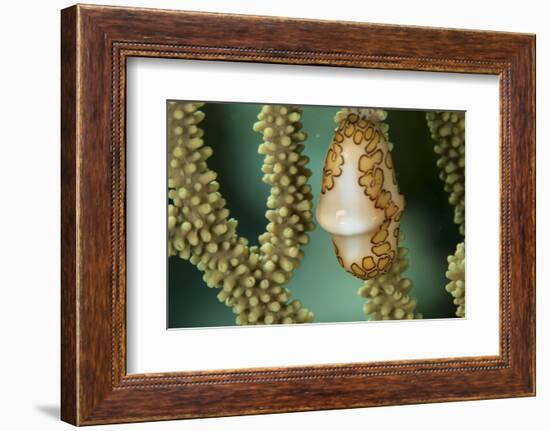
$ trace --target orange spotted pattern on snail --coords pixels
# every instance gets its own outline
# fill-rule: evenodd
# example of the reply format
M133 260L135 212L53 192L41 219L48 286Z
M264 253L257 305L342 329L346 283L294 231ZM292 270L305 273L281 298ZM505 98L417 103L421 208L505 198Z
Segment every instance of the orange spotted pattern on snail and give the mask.
M400 222L405 203L399 191L392 158L388 143L383 133L375 123L355 113L351 113L340 122L328 151L323 170L321 193L317 210L317 218L320 224L331 236L338 262L344 269L360 279L370 279L387 272L396 258Z

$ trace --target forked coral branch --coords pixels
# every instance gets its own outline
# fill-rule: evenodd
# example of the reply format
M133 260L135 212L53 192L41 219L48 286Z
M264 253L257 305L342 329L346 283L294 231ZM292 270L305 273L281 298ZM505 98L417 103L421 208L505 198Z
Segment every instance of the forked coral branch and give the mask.
M198 125L204 118L202 103L170 102L168 106L169 198L169 254L188 260L204 273L203 278L208 287L220 289L217 298L233 310L238 325L312 322L314 315L297 300L290 300L291 292L285 286L303 256L302 248L309 240L307 233L313 229L311 206L312 195L308 179L312 173L307 168L308 158L302 154L306 135L301 130L301 112L297 107L283 106L264 106L253 129L263 134L263 141L258 150L264 157L264 182L271 186L266 215L268 221L266 232L259 237L259 246L250 246L247 239L237 235L237 220L231 218L220 191L216 173L208 168L207 160L213 153L212 148L204 144L203 131Z
M437 164L440 169L440 177L444 182L444 188L449 194L449 202L454 208L454 221L459 227L460 234L465 236L465 112L427 112L426 118L432 137L436 142L434 150L439 156ZM455 305L457 305L456 316L465 317L465 254L464 241L457 245L455 254L448 257L449 268L446 274L450 281L446 286L446 290L453 296Z

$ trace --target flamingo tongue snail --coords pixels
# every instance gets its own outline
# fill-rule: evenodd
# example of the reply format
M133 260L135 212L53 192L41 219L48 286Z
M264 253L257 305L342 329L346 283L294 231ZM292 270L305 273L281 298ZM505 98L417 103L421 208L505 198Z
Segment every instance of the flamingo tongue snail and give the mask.
M388 141L375 122L359 112L350 113L341 120L327 153L323 169L321 193L317 210L317 218L321 226L331 235L338 261L343 268L358 278L365 280L373 278L385 273L390 269L397 255L400 220L405 204L404 198L399 191Z

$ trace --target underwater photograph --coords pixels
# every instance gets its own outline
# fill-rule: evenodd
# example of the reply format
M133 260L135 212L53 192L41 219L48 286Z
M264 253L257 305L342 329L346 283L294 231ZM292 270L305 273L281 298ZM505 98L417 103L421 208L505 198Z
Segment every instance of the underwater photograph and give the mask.
M407 110L367 107L303 106L169 100L167 104L167 211L168 262L167 304L169 329L273 324L362 322L384 320L465 318L465 112Z

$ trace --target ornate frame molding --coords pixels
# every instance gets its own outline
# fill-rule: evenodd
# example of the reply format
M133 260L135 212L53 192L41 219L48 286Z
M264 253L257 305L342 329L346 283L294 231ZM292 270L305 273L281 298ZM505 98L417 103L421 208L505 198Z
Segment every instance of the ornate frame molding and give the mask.
M62 419L76 425L337 408L535 395L535 211L534 72L535 40L533 35L213 14L80 5L62 10ZM500 355L493 357L442 358L433 360L343 364L322 366L126 375L125 192L126 188L125 137L126 58L132 56L234 61L493 74L500 76L501 130L501 208ZM252 391L262 391L263 400L245 396ZM206 26L213 30L206 34L200 30ZM342 36L336 40L329 35L336 32ZM283 35L275 40L269 32Z

